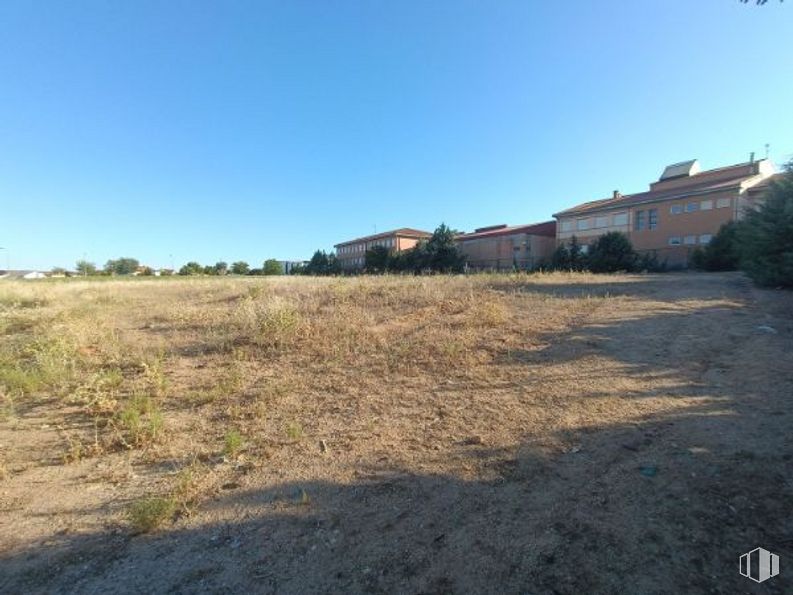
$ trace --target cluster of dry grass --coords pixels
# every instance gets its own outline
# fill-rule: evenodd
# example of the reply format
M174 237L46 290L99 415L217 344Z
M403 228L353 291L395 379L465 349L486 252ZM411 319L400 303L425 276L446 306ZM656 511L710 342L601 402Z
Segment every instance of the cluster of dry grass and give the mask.
M595 296L587 292L590 275L549 275L416 278L400 277L337 279L288 278L265 280L240 279L100 281L5 283L0 288L0 395L3 421L13 423L17 409L42 404L59 415L60 453L49 453L66 464L122 452L147 465L169 460L173 471L152 484L128 510L134 526L146 531L213 493L234 474L265 466L297 465L331 443L337 448L366 434L371 441L410 440L426 424L401 413L428 393L450 386L512 386L527 382L525 356L543 348L605 302L622 299L601 289ZM469 419L452 428L437 426L437 440L479 439L475 422ZM534 407L543 407L554 393L552 376L544 385L534 377ZM450 397L445 406L462 410L467 404ZM578 291L561 295L553 288L561 286ZM538 427L547 421L547 414L534 416Z

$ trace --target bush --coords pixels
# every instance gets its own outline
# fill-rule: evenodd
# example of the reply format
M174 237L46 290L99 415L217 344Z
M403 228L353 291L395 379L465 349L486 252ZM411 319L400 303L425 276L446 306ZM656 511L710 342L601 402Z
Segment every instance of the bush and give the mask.
M591 244L587 258L588 268L595 273L602 273L622 271L635 271L639 259L628 237L620 232L609 232L599 237Z
M705 248L698 247L691 253L690 263L693 268L709 271L722 271L737 270L740 259L740 245L738 235L739 224L734 221L723 225Z
M127 511L127 515L134 531L138 533L144 533L152 531L158 527L172 516L176 510L177 504L173 498L167 497L149 497L133 502L129 507Z
M741 253L740 266L757 284L765 286L793 288L793 160L786 167L786 173L781 180L772 182L764 201L758 208L747 212L746 217L737 230L737 240Z
M572 236L569 244L563 244L559 245L552 256L550 265L552 270L569 271L573 270L578 271L586 270L588 267L587 257L583 252L580 244L576 236Z

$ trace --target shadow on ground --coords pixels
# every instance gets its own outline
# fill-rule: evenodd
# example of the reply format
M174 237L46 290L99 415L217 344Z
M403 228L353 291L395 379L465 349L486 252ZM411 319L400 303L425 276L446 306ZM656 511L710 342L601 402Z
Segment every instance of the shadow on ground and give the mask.
M527 433L515 448L497 449L462 440L449 456L487 464L488 477L467 480L455 475L426 475L388 466L361 467L352 483L299 480L261 489L229 489L203 507L198 519L177 521L160 534L132 537L124 533L57 536L52 543L1 557L0 591L9 592L225 592L310 593L316 592L491 593L780 593L793 591L793 575L786 575L785 561L793 560L793 446L790 432L793 340L789 314L773 321L782 330L771 336L755 331L764 314L737 277L736 288L746 300L745 306L701 308L694 322L673 313L577 328L545 349L503 356L509 364L530 367L565 357L575 362L595 353L618 360L631 375L668 378L674 389L663 394L625 394L625 399L686 396L691 404L629 423L587 425L555 438L572 446L564 452L549 450ZM782 575L759 587L738 574L738 555L759 546L772 550L782 558ZM564 342L579 344L581 350L562 349ZM578 397L597 399L601 394L584 392ZM226 520L202 523L202 517Z

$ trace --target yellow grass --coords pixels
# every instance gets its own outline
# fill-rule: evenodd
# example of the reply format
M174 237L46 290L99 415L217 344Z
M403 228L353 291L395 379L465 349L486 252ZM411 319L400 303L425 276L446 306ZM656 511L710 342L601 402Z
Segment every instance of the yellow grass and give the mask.
M366 440L361 456L370 457L383 450L400 465L473 474L472 467L456 468L456 457L435 455L461 440L486 438L493 446L506 447L533 433L551 445L563 431L598 421L638 417L650 402L625 404L617 396L583 403L570 395L589 380L576 374L567 362L530 362L608 303L612 310L637 299L611 290L640 282L641 278L558 274L433 277L112 280L57 282L4 282L0 287L0 388L4 418L10 420L20 405L40 404L60 419L61 451L51 455L67 463L126 452L148 466L164 459L182 466L199 459L211 463L202 473L230 457L243 467L297 469L324 449L357 449L360 440ZM141 527L173 511L160 501L144 500L135 514ZM629 376L620 380L627 395L638 387ZM587 370L602 369L603 361L578 362ZM161 491L172 481L163 475L153 486ZM410 443L421 444L422 457L411 451ZM205 488L207 497L213 492L211 480Z

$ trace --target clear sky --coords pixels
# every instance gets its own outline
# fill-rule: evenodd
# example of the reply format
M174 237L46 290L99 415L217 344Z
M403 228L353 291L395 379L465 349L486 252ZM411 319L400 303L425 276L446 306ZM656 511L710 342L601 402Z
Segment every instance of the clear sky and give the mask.
M109 257L132 256L151 266L242 259L258 266L265 258L300 259L345 239L398 227L433 229L442 221L462 231L497 223L519 224L547 220L554 211L619 191L643 191L668 163L699 157L704 169L748 160L750 150L763 157L766 143L778 165L793 157L793 1L756 6L732 0L508 1L423 0L333 1L58 1L2 0L0 4L0 246L6 247L12 268L70 267L84 255L101 266Z

